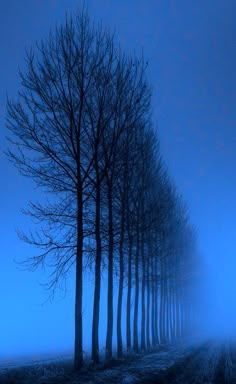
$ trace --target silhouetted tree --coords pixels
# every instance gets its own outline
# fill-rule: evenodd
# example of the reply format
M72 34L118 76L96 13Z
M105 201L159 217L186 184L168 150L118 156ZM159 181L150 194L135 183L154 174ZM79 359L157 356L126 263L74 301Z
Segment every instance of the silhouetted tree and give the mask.
M92 335L92 359L94 363L99 363L99 319L102 265L107 266L107 306L106 359L112 358L113 316L113 286L116 266L118 285L117 316L117 356L123 356L122 323L124 291L127 281L126 320L126 338L127 350L145 350L162 342L166 342L182 337L186 328L191 322L190 296L185 293L193 276L192 256L195 243L186 208L171 181L160 157L158 137L151 124L151 92L145 76L146 65L144 60L125 55L116 45L112 34L101 26L92 25L86 11L82 10L77 16L66 18L65 24L57 28L43 42L26 53L26 70L20 73L22 88L16 101L8 100L8 125L12 147L8 152L9 158L24 176L32 178L53 200L43 203L31 203L25 212L40 223L40 230L29 234L18 233L23 240L41 249L39 255L25 260L26 267L34 269L43 264L51 268L51 279L47 285L53 290L74 264L76 273L74 366L81 369L83 361L82 309L83 287L83 268L86 262L94 268L94 285ZM134 308L131 314L131 299L134 295Z

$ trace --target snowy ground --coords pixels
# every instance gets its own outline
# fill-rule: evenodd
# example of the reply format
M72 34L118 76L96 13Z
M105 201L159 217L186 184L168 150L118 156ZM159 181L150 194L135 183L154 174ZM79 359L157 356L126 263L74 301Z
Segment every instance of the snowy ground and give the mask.
M228 343L223 343L209 342L199 346L192 347L180 346L161 346L159 350L145 355L138 355L130 357L126 360L115 361L108 367L101 366L96 369L88 366L81 373L77 374L73 372L73 367L72 360L67 358L47 361L24 365L24 367L0 366L0 384L60 384L64 383L71 384L81 384L79 383L92 384L116 383L125 384L139 384L143 383L148 384L154 383L165 384L169 383L178 384L236 384L236 346Z

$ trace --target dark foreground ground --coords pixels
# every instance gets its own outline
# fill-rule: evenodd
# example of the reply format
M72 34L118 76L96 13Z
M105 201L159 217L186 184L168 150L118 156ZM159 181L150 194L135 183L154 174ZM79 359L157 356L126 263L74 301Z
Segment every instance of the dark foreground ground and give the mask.
M6 367L0 366L0 384L83 384L101 384L106 383L135 384L170 384L224 384L229 383L236 384L236 345L229 343L222 343L208 342L199 346L192 347L180 346L161 346L159 350L145 355L139 355L131 356L125 360L114 361L108 366L100 365L96 370L88 365L81 373L77 374L73 372L73 366L71 360L45 362L23 367Z

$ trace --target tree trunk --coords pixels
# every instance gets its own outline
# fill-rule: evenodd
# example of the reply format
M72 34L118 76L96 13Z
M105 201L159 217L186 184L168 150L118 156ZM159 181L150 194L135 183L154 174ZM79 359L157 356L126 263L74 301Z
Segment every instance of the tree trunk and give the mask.
M144 245L144 235L143 230L142 228L141 243L141 250L142 270L142 276L141 299L141 348L144 352L146 348L145 331L145 314L146 316L145 309L145 264Z
M154 259L154 286L155 300L154 298L155 304L155 330L156 344L158 344L162 341L160 341L161 338L160 333L160 291L161 277L158 277L161 275L158 275L159 268L158 263L158 257L157 257L159 250L157 243L157 238L156 240L156 248L155 253L156 255Z
M78 207L77 212L77 238L76 261L76 281L75 304L75 333L74 356L74 366L75 370L79 370L83 364L83 346L82 323L82 307L83 279L82 281L83 273L82 275L83 269L83 257L82 259L83 253L83 208L82 193L78 192L77 197Z
M169 276L168 279L166 282L166 339L168 343L170 340L170 305L169 288Z
M172 344L174 340L174 306L173 302L174 304L173 287L173 280L172 282L170 292L170 334Z
M164 328L165 317L164 319L164 283L165 285L164 278L165 280L164 273L164 266L163 268L164 260L163 261L164 256L163 253L161 256L161 281L160 298L160 341L162 345L165 341Z
M179 289L177 285L176 300L176 337L179 342L180 338L180 313L179 296L178 289Z
M133 247L132 240L132 236L130 232L130 225L129 216L127 213L127 223L129 242L128 263L128 279L127 294L126 315L126 337L127 351L129 352L131 349L131 298L132 268L132 251Z
M151 321L152 339L152 346L155 347L157 343L156 326L156 315L157 311L156 309L157 305L156 290L156 280L154 270L155 263L154 259L154 255L152 255L151 262L151 280L152 296L151 315Z
M121 328L122 308L123 291L124 277L124 255L123 251L124 243L124 225L125 211L124 198L122 198L121 207L121 217L120 234L119 255L119 264L120 268L119 285L118 297L117 316L117 355L118 357L122 357L123 353L123 349L122 334Z
M99 324L100 295L101 273L101 243L100 224L100 220L101 192L101 188L99 178L99 171L97 166L96 171L96 178L97 182L96 187L96 202L95 225L96 250L95 269L95 279L94 298L93 311L92 334L92 359L95 364L99 363L99 342L98 338Z
M139 294L139 220L139 216L138 214L137 220L137 224L136 237L137 235L136 244L136 250L135 269L135 301L134 306L133 333L133 348L135 352L138 352L139 347L138 344L138 314Z
M173 296L172 304L173 318L173 340L176 341L176 295L174 289L172 294ZM174 286L175 288L175 285Z
M112 359L112 347L113 325L113 254L114 244L113 223L112 190L112 185L108 183L108 222L109 238L108 261L108 281L107 304L107 321L106 344L106 359Z
M148 255L147 261L146 274L146 278L147 294L146 313L146 336L147 348L150 349L150 344L151 346L150 339L150 267L151 251Z
M163 263L163 342L166 343L167 341L167 284L166 265L166 257L167 256L163 255L164 258Z
M131 349L131 326L130 322L131 316L131 286L132 280L131 282L132 276L132 239L129 240L129 245L128 264L128 282L127 293L126 312L126 343L127 351L129 352Z

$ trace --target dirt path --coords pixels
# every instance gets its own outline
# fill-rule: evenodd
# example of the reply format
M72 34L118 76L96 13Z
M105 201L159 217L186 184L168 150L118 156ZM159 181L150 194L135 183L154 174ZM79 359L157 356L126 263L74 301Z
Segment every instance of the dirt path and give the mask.
M213 343L208 343L192 352L185 358L178 361L164 372L156 375L151 375L147 377L145 383L150 384L158 383L159 384L228 384L236 384L236 346L227 342L223 344L212 342ZM140 381L140 384L144 383L144 381Z

